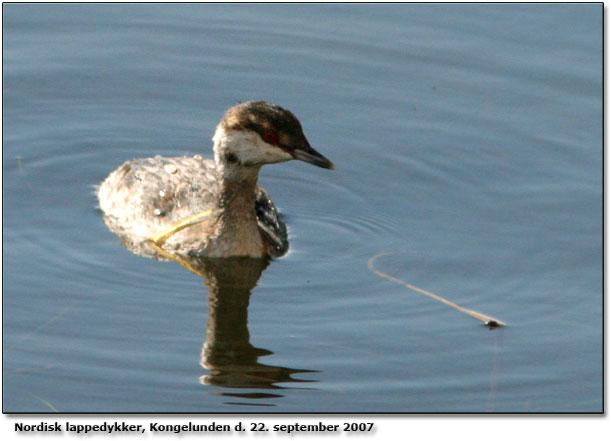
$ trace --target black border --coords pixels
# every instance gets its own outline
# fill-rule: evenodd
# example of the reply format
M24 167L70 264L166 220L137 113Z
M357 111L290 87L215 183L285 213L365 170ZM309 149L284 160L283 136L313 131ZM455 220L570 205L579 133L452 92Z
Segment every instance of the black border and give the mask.
M554 416L579 415L605 415L606 403L606 324L605 295L607 291L606 266L606 189L607 179L605 171L606 167L606 157L605 153L606 139L606 98L605 75L606 71L605 18L605 2L528 2L524 1L508 2L479 2L475 1L457 2L403 2L399 1L379 2L358 1L342 3L320 1L306 2L180 2L151 1L147 2L93 1L75 2L9 2L2 2L2 23L5 4L69 4L73 5L86 4L130 4L134 5L167 4L270 4L278 5L289 4L370 4L374 5L397 4L513 4L543 4L547 5L564 4L597 4L601 5L602 29L602 159L602 276L603 280L602 305L602 412L596 412L322 412L267 412L263 413L255 412L194 412L190 413L176 412L74 412L70 413L34 412L4 412L4 392L2 397L3 405L2 414L7 415L13 420L13 416L45 415L52 416L57 419L69 415L83 416L118 415L142 416L153 415L193 416L220 415L230 416L245 415L255 415L266 418L270 418L280 415L375 415L380 416L411 415L447 415L452 416L475 415L508 415L513 416L528 415L539 416L550 415ZM4 73L4 57L2 63L2 76ZM4 198L1 205L4 214ZM4 322L4 307L1 314ZM5 231L2 227L2 238ZM4 38L2 51L4 54ZM4 357L2 369L4 372ZM1 182L4 184L4 175ZM2 141L4 139L2 129ZM2 32L4 37L4 26Z

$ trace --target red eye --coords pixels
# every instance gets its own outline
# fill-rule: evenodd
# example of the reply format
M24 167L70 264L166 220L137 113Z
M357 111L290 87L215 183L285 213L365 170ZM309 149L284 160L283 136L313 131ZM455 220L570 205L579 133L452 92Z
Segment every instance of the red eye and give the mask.
M265 131L262 136L264 140L265 141L270 144L274 144L275 145L279 143L278 138L278 134L274 131Z

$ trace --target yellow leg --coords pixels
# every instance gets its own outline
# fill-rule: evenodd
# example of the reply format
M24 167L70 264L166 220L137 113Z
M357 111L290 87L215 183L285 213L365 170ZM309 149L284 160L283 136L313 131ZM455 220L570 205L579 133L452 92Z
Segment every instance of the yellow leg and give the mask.
M178 263L185 268L191 272L201 277L205 277L201 272L196 269L189 263L187 259L184 259L169 252L165 250L158 245L154 242L150 240L150 245L158 254L167 259Z
M213 210L209 209L186 218L158 232L146 240L155 244L160 248L167 240L167 239L176 233L186 228L194 225L201 222L212 213Z
M167 239L176 233L186 228L201 222L211 214L213 210L206 210L184 219L158 232L149 238L147 240L156 252L163 257L176 262L180 264L188 270L200 276L204 276L200 272L193 267L188 261L167 251L162 248Z

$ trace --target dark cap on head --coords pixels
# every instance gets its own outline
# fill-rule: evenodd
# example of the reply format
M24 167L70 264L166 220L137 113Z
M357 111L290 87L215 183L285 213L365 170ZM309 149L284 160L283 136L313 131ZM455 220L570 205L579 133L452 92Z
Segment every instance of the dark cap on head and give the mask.
M257 132L264 141L285 151L297 159L328 169L334 169L334 164L311 147L303 132L300 122L291 112L273 103L262 101L247 101L240 103L229 109L221 120L220 125L226 130L251 130Z

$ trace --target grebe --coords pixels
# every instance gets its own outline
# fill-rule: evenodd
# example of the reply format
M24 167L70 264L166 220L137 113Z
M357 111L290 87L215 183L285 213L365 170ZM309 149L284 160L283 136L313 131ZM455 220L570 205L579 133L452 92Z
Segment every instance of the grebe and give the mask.
M262 187L256 184L261 165L297 159L328 169L334 169L334 164L310 146L296 117L289 111L269 102L249 101L240 103L227 111L217 126L213 139L214 162L200 156L164 158L159 156L127 161L109 175L100 185L97 192L100 208L104 214L106 223L112 231L134 246L139 241L143 244L152 238L163 239L154 241L166 251L181 255L212 257L246 256L259 258L283 256L288 248L286 227L270 198Z

